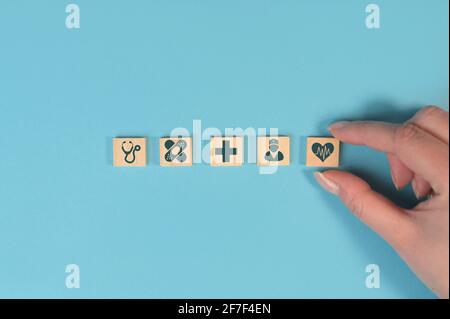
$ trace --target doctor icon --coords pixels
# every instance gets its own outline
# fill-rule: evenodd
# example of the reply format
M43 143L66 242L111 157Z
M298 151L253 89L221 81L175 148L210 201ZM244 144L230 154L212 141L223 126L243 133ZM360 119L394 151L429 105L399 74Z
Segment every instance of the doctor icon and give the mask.
M283 161L284 159L284 154L280 151L279 150L279 144L278 140L274 139L271 139L269 142L269 152L268 150L265 154L265 159L270 162L276 162Z

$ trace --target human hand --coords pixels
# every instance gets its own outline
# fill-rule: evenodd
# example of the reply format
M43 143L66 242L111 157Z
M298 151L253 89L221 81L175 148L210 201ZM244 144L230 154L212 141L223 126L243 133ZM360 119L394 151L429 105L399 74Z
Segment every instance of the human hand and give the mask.
M426 107L402 125L379 122L337 122L329 127L330 132L342 142L358 145L364 145L387 154L393 182L398 190L411 183L417 198L428 198L412 209L404 209L397 206L383 196L373 191L365 181L349 173L335 170L315 174L316 179L323 188L340 197L344 204L359 218L387 241L398 253L421 280L441 298L449 298L449 113L437 107Z

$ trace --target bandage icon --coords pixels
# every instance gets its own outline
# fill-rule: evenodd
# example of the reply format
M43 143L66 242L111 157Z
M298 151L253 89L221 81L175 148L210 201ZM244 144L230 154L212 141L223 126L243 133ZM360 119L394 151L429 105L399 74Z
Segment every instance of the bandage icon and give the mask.
M172 162L177 161L181 163L185 162L187 158L186 153L185 155L184 151L186 148L187 144L184 140L180 140L176 142L173 142L175 141L169 139L164 144L167 151L164 156L166 161L171 163Z

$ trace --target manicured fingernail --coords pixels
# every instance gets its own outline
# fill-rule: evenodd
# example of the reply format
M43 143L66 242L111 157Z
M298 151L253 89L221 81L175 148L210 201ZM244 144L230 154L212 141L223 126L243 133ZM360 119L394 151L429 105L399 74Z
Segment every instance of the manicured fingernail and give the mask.
M330 125L328 128L329 131L341 129L345 127L346 126L352 122L346 121L338 121L340 122L336 122Z
M398 185L397 178L393 170L391 170L391 174L392 180L394 185L397 190L401 190L400 189Z
M421 199L422 197L419 192L418 189L417 184L415 179L413 179L412 183L411 183L413 191L417 199Z
M339 187L336 183L325 177L325 175L319 172L315 172L314 175L318 183L326 190L331 193L335 195L338 195L339 191Z

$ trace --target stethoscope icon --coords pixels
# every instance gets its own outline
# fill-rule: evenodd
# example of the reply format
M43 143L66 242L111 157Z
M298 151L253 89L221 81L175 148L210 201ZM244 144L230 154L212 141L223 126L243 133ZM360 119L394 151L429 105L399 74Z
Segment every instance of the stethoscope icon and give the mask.
M133 142L131 141L123 141L121 146L123 153L124 151L125 156L124 161L130 164L131 164L135 162L136 158L135 152L137 152L141 150L141 147L138 145L135 146ZM131 147L127 150L126 150L124 146L127 143L129 143ZM131 156L131 160L130 161L129 156Z

